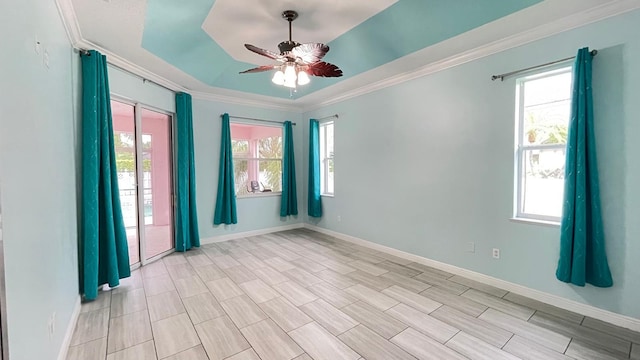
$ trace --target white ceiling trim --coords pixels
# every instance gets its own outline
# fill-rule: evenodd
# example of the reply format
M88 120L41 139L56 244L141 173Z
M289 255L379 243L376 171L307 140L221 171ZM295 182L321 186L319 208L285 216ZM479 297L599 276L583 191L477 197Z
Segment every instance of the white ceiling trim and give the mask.
M137 76L162 86L176 92L185 92L191 94L193 98L239 105L301 113L303 108L292 103L292 100L283 99L222 89L218 89L219 93L211 93L192 91L180 85L150 71L102 47L84 39L82 36L76 14L71 0L55 0L70 42L72 46L77 49L94 49L100 52L107 57L107 62Z
M302 113L304 109L296 104L295 105L295 100L290 100L253 94L248 94L243 92L224 89L219 89L220 92L225 94L212 93L193 91L188 92L196 99L206 100L238 105L256 107L266 109L278 110L298 113Z
M76 13L71 0L56 0L56 4L62 21L66 31L68 38L70 42L73 47L77 48L76 44L77 44L83 39L81 34L81 30L77 18Z
M129 72L134 75L157 84L175 92L189 92L189 90L178 84L167 79L123 58L118 55L91 42L84 40L79 41L76 48L88 50L93 49L98 51L107 57L107 62L110 64Z
M535 41L598 21L640 8L640 0L620 0L589 9L581 12L535 28L455 55L426 65L422 67L381 80L324 100L314 99L305 101L305 98L320 97L324 89L296 100L303 103L304 112L315 110L353 98L438 72ZM378 71L383 67L393 67L394 61L369 71ZM428 47L420 51L428 51ZM350 79L357 81L357 77Z
M104 48L83 39L77 18L71 0L55 0L72 46L79 49L95 49L107 56L108 62L131 73L177 92L181 91L191 93L193 98L254 107L295 112L304 112L314 110L431 74L541 39L614 16L640 8L640 0L616 0L537 27L447 58L433 62L419 68L374 82L342 93L336 96L324 95L331 92L333 88L347 82L357 82L363 75L386 70L393 66L394 62L383 65L338 84L326 88L300 98L292 100L247 93L218 88L213 92L195 92L135 64ZM429 51L428 48L419 51Z

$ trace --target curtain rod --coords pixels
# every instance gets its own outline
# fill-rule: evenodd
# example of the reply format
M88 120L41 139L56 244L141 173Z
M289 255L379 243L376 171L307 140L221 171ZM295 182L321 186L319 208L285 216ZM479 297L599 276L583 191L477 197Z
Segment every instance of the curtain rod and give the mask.
M109 61L108 56L107 58L107 62L109 65L125 72L142 80L143 80L143 84L144 83L148 82L165 89L175 93L180 92L180 91L175 90L163 85L153 81L145 78L129 70L116 65ZM87 56L91 56L89 50L78 48L76 48L77 52L81 55Z
M241 119L258 121L274 123L282 124L285 123L281 121L269 120L257 118L244 117L240 116L229 115L230 119L231 118ZM291 124L295 126L297 124L294 122ZM222 117L224 114L219 115Z
M570 57L554 61L543 64L530 67L510 72L498 75L491 76L492 81L499 79L503 81L505 77L508 77L513 75L531 70L549 66L552 65L570 60L575 58L575 56ZM598 52L597 50L593 50L590 52L591 56L596 56Z
M334 115L327 116L317 119L316 120L318 121L331 118L336 117L334 118L339 118L339 115L337 114L332 114Z

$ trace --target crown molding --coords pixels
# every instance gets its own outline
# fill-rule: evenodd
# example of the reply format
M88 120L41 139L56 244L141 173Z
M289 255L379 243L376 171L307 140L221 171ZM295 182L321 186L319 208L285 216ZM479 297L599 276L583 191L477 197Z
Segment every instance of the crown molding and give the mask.
M100 52L107 57L107 62L112 65L130 73L133 75L152 82L175 92L187 92L197 99L221 102L232 104L300 113L302 112L302 108L296 105L290 100L232 91L224 89L216 89L216 92L209 92L193 91L165 78L138 65L118 55L111 51L83 38L80 29L76 14L71 0L56 0L56 4L70 43L73 48L86 50L90 49L94 49Z
M76 13L71 0L56 0L56 5L65 29L69 40L72 47L76 48L78 43L82 41L82 37L81 30L78 23Z
M245 106L299 113L303 113L303 108L294 103L295 100L289 100L261 95L251 94L235 91L231 91L224 89L219 89L219 93L215 93L196 91L189 92L194 97L192 98L203 100L212 101Z
M56 0L56 4L62 21L71 45L74 49L83 50L95 49L107 57L107 62L128 72L134 75L153 82L174 91L188 91L187 89L167 79L131 62L116 54L83 38L81 31L73 5L72 0Z
M620 0L608 3L580 12L514 35L487 44L423 66L411 71L404 72L357 88L353 90L319 101L308 101L304 106L304 112L315 110L366 94L438 72L504 51L532 42L577 28L640 8L640 0ZM306 98L312 97L315 93L301 98L296 101L304 102ZM393 66L395 61L382 66ZM368 72L380 71L379 67ZM419 51L429 51L428 47Z
M376 73L386 72L404 58L391 62L334 85L297 99L291 100L212 87L212 92L204 91L193 91L133 63L83 38L71 0L55 0L72 47L79 49L95 49L106 55L109 63L142 78L156 83L173 91L187 92L197 99L227 103L231 104L299 113L311 111L331 105L441 71L573 29L640 8L640 0L615 0L565 17L510 36L440 60L434 61L413 70L407 71L376 81L366 81L367 77L375 76ZM341 85L347 87L350 82L358 87L335 94ZM428 52L432 47L428 47L418 52ZM357 86L359 82L364 85Z
M104 48L89 41L81 40L76 47L78 49L93 49L98 51L107 57L107 62L112 65L128 72L133 75L152 82L174 92L189 92L189 90L182 86L148 70Z

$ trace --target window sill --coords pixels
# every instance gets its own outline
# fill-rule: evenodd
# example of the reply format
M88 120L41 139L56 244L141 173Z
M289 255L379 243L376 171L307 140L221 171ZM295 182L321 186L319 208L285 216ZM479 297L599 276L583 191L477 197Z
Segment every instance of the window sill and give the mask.
M282 192L261 192L259 193L254 193L246 195L237 195L236 198L239 199L246 199L255 198L270 197L281 196Z
M321 194L321 197L328 197L333 198L334 196L334 194Z
M509 219L510 221L518 223L522 223L532 225L538 225L550 227L560 227L560 222L544 220L535 219L527 218L521 218L515 217Z

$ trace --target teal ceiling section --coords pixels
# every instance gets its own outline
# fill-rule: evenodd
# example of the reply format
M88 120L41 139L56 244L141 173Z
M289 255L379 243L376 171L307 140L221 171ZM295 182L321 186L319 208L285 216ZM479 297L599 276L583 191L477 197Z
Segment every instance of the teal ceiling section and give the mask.
M538 3L543 0L400 0L329 43L331 50L324 59L339 66L345 75L337 79L312 78L311 84L299 88L293 97L301 97L419 50L461 34ZM230 56L201 28L215 0L191 0L183 2L172 0L148 0L142 46L152 53L190 75L211 86L263 95L285 98L292 97L289 89L271 84L271 73L249 74L240 75L239 72L255 65L236 61ZM256 63L269 64L270 60L256 55ZM277 44L273 44L273 50L277 51ZM331 26L328 20L326 26Z
M255 65L236 61L229 55L201 28L215 1L216 0L191 0L187 1L163 0L148 0L142 43L142 47L181 70L208 85L241 91L279 97L290 97L290 91L278 88L270 82L260 81L251 75L239 76L240 71L255 67Z

